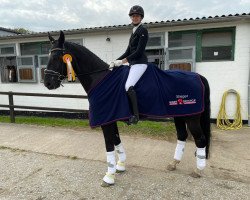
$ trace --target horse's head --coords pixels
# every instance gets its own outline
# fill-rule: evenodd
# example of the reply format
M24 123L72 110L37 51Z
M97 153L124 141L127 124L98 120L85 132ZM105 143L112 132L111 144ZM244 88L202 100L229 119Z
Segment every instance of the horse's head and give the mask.
M17 79L16 74L16 67L13 65L10 65L6 66L6 67L8 71L8 78L9 82L16 82Z
M48 89L55 89L59 87L63 79L66 77L67 71L65 63L63 61L63 57L65 49L64 48L65 37L63 32L61 31L60 30L60 35L58 39L59 40L55 40L48 32L48 36L51 43L51 49L49 54L49 58L47 67L45 71L44 84Z

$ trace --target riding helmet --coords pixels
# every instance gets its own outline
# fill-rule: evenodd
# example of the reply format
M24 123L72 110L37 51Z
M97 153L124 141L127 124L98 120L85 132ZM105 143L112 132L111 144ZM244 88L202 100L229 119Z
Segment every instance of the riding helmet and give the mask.
M129 15L130 16L132 16L134 14L138 14L142 16L143 19L144 15L144 11L142 7L138 5L133 6L130 10Z

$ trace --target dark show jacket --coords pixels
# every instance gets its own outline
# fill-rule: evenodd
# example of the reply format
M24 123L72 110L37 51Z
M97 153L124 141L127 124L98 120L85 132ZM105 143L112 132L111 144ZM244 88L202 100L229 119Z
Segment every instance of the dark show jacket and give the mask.
M137 30L133 33L132 33L130 38L128 46L124 54L117 59L117 60L121 60L122 59L127 58L128 61L130 65L139 64L147 64L148 61L145 52L146 45L148 40L148 32L146 28L141 25L136 29Z

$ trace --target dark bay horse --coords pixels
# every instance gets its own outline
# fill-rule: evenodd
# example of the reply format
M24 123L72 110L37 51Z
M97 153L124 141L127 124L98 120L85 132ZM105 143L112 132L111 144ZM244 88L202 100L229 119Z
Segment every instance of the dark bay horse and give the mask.
M63 61L63 56L69 53L72 57L72 66L80 82L87 93L97 82L110 72L109 65L103 61L97 56L85 47L65 41L64 33L61 31L58 40L56 40L48 34L52 46L50 52L48 64L45 73L44 84L49 90L59 88L62 80L67 77L67 69L66 65ZM200 75L199 75L204 87L204 110L202 113L183 117L174 117L177 134L177 142L173 162L170 163L167 168L169 170L175 170L177 165L181 160L185 148L186 140L188 136L187 129L189 129L194 139L196 145L196 149L195 153L196 157L196 163L197 167L192 174L195 177L200 177L202 171L206 165L206 160L209 156L210 136L210 94L209 85L206 79ZM115 172L125 172L125 166L126 154L119 135L118 127L116 121L102 126L101 127L104 135L108 167L107 172L103 179L102 186L109 186L114 184ZM115 152L118 154L118 161L116 162Z
M17 82L17 80L16 67L13 65L10 65L6 66L6 67L8 71L8 81L11 82Z

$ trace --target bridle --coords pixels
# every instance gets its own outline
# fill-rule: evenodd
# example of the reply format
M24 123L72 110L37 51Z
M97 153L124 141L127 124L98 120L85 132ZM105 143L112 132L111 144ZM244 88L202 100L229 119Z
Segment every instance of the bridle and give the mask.
M63 80L67 77L63 75L62 74L64 73L55 72L57 71L45 69L44 72L44 74L49 74L53 76L56 76L60 82L61 81ZM81 76L93 74L99 72L105 71L109 69L116 68L114 67L109 67L108 69L104 69L98 70L92 72L80 74L77 74L77 76ZM50 50L49 54L51 54L51 52L56 51L62 51L64 56L65 52L65 48L64 47L62 48L54 48Z
M57 71L45 69L44 72L44 74L48 74L54 76L56 76L60 82L61 81L63 80L67 77L62 74L64 73L55 72ZM63 48L53 48L55 49L51 49L49 52L49 56L51 53L51 52L56 51L62 51L64 55L65 51L65 49ZM62 69L63 71L63 68Z

